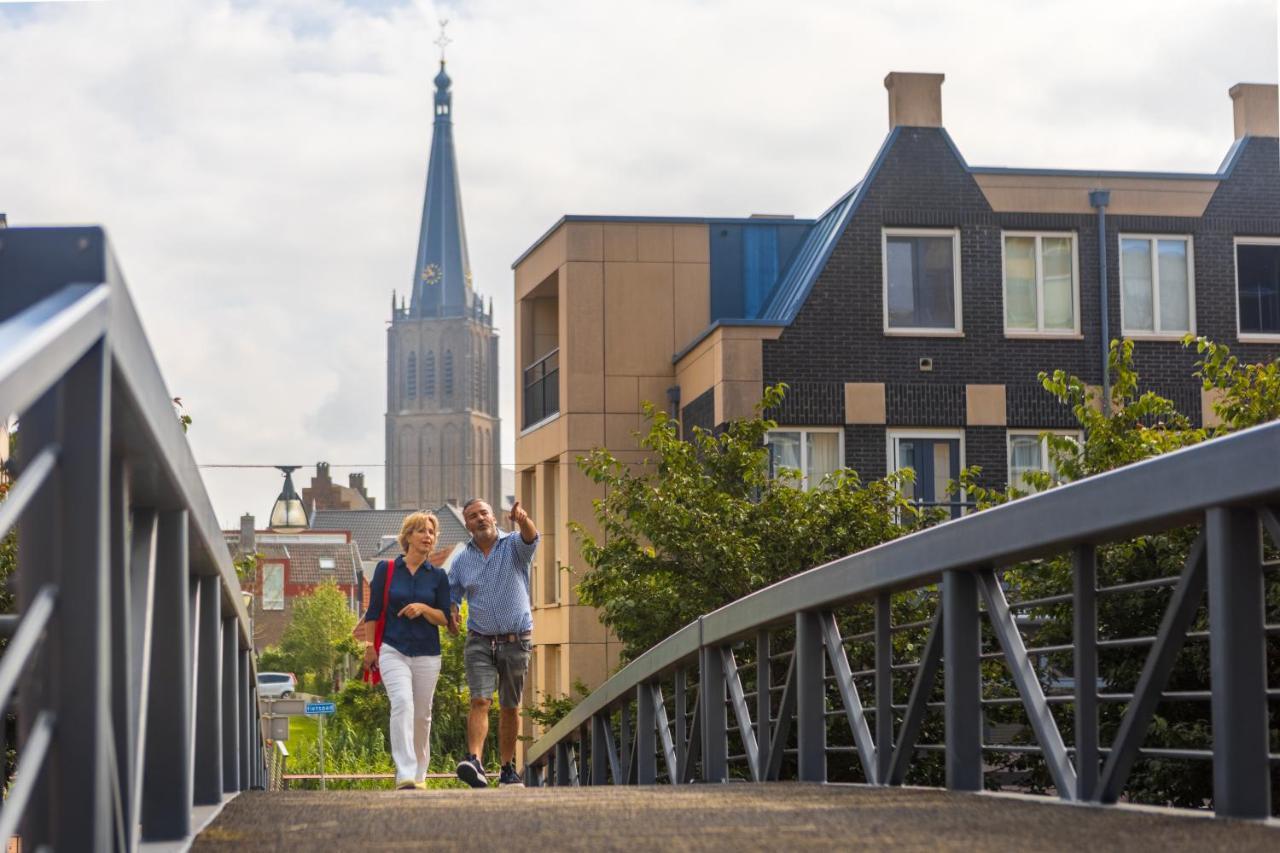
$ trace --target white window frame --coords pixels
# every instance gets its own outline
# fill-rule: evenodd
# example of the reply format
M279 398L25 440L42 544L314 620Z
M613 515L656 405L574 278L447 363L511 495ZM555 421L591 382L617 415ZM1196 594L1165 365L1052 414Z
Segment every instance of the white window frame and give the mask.
M1011 338L1028 337L1082 338L1080 310L1079 245L1075 232L1035 231L1003 231L1001 237L1001 310L1004 335ZM1037 315L1037 329L1012 328L1008 327L1007 308L1007 276L1006 241L1008 237L1035 238ZM1073 328L1069 330L1049 330L1044 327L1044 300L1043 291L1044 283L1041 242L1045 238L1068 238L1071 244L1072 270Z
M887 228L882 228L882 310L883 328L885 336L944 337L963 337L961 254L961 237L959 228ZM953 269L953 295L955 324L954 328L891 327L889 322L888 295L889 283L887 245L889 237L936 237L947 236L952 239Z
M287 596L286 591L285 564L280 562L268 562L263 564L263 569L261 599L261 606L264 611L284 611L285 603ZM267 594L267 575L273 570L278 570L280 581L280 596L277 607L274 597L269 604Z
M1234 291L1236 311L1236 319L1237 339L1246 342L1275 342L1280 341L1280 333L1250 332L1241 332L1240 319L1240 309L1238 247L1242 245L1280 245L1280 237L1235 237L1233 241Z
M769 445L769 436L775 433L795 433L800 435L800 450L801 454L800 465L801 476L800 487L806 491L818 487L818 483L810 484L807 472L807 448L806 433L821 433L836 434L838 441L838 469L847 467L845 461L844 430L839 427L821 427L781 425L766 432L765 443Z
M1194 239L1191 234L1119 233L1117 240L1117 282L1120 304L1122 337L1135 340L1165 340L1180 341L1187 334L1196 335ZM1160 294L1157 240L1185 240L1187 247L1188 306L1188 319L1189 329L1166 333L1160 329ZM1128 329L1125 317L1123 258L1123 243L1126 239L1147 240L1151 251L1153 311L1153 331Z
M959 439L959 471L963 472L966 466L965 430L960 429L912 428L891 428L886 430L887 472L892 473L898 470L895 440L903 438L954 440ZM956 499L961 503L961 515L967 514L968 509L963 505L967 498L966 490L962 489ZM935 497L935 504L941 503Z
M1035 437L1039 439L1042 465L1048 463L1047 435L1051 435L1071 438L1081 445L1084 440L1083 432L1078 430L1050 428L1046 429L1013 428L1006 430L1006 486L1012 486L1012 446L1014 437ZM1043 467L1038 470L1049 470Z

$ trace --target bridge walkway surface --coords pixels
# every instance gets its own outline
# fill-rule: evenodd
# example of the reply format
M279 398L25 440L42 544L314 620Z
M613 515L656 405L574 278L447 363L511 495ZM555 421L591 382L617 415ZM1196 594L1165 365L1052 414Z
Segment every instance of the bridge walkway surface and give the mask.
M1077 806L1019 796L953 793L940 790L784 782L766 785L737 784L639 787L603 787L429 791L247 792L238 795L197 838L191 849L197 853L252 849L281 851L450 849L731 850L1050 850L1273 851L1280 849L1280 831L1275 822L1235 821L1153 809Z

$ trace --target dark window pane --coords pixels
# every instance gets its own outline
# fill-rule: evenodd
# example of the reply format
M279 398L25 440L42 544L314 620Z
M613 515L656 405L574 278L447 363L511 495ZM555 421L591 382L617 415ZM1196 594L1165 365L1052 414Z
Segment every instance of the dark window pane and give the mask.
M886 240L886 256L888 288L888 315L890 328L955 328L953 255L951 237L891 237Z
M1236 251L1239 294L1240 333L1280 333L1280 245L1238 245Z
M918 289L922 316L917 316L917 325L932 328L955 328L953 285L952 242L949 238L918 238L922 274Z
M890 238L887 242L888 288L888 311L890 327L915 327L914 263L913 240L909 238Z

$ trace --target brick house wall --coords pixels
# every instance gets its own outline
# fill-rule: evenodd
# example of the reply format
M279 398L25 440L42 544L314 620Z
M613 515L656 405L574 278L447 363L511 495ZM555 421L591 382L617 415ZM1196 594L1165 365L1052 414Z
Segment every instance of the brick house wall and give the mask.
M885 382L886 424L845 426L844 461L867 480L887 473L886 430L895 427L939 427L965 431L965 465L982 465L984 484L1002 486L1007 475L1006 427L966 425L965 384L1004 385L1008 428L1074 428L1074 417L1039 387L1037 373L1061 368L1095 385L1102 384L1097 222L1094 215L995 212L940 128L902 127L792 324L777 339L763 341L764 383L787 382L791 387L786 403L773 415L782 425L813 426L844 423L843 382ZM1246 361L1271 360L1280 353L1278 344L1241 344L1236 336L1234 236L1280 236L1280 152L1275 138L1250 137L1229 178L1221 182L1202 217L1106 216L1110 337L1120 336L1120 233L1163 233L1192 235L1196 333L1227 344ZM887 336L883 327L882 228L958 228L960 236L961 337ZM1077 244L1081 339L1006 338L1003 325L1002 233L1006 230L1074 232ZM1201 419L1200 389L1192 374L1196 354L1173 341L1139 341L1134 360L1144 386L1171 397L1197 425ZM922 356L933 360L930 372L919 369Z

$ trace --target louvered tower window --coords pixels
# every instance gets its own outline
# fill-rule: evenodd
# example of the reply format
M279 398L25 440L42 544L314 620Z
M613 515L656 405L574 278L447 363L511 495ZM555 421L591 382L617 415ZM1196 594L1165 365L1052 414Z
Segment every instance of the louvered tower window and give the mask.
M443 375L444 395L448 397L452 396L454 391L453 362L453 358L451 350L446 350L443 359Z
M436 388L436 372L435 359L433 351L429 351L424 355L422 370L422 393L425 398L432 398L435 396Z
M415 353L410 353L407 360L405 379L405 391L406 397L411 399L417 397L417 362Z

